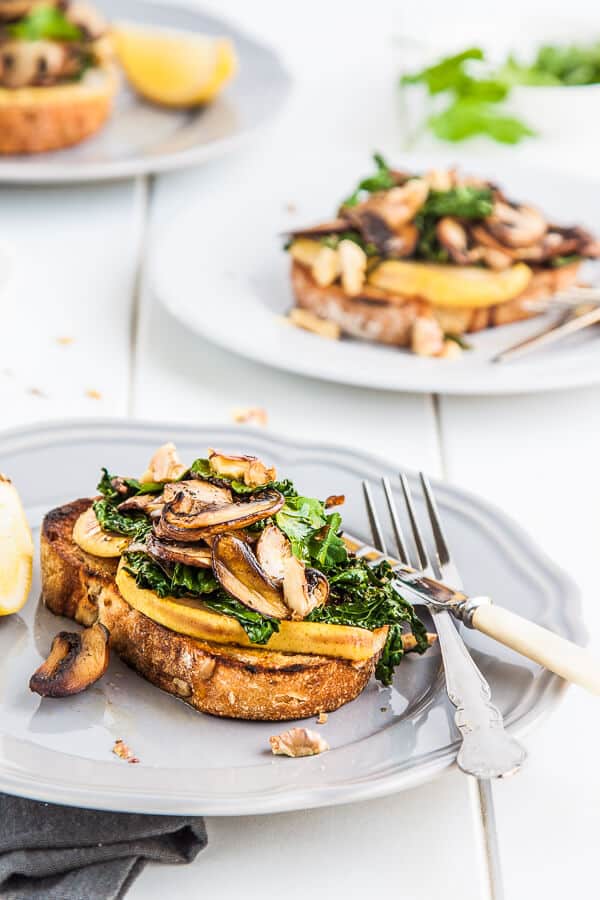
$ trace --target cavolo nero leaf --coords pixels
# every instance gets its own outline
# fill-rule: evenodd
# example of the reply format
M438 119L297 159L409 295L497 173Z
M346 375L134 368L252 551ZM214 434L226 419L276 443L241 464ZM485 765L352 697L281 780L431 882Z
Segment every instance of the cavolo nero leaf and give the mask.
M68 42L79 41L83 40L83 33L80 28L68 20L58 7L47 5L41 5L33 9L24 17L17 22L7 26L7 30L11 37L26 41L51 40Z
M103 499L95 502L93 508L99 523L103 530L130 537L134 540L143 540L152 529L151 520L143 514L126 514L119 512L115 505L108 499Z

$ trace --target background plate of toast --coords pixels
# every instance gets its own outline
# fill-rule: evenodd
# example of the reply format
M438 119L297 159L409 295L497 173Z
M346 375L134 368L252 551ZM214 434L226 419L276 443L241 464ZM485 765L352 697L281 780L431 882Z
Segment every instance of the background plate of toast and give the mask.
M379 389L462 394L499 394L553 390L600 382L600 326L594 326L554 346L507 364L491 363L492 358L507 347L543 329L558 317L553 313L464 336L472 348L457 359L424 358L403 349L350 338L332 340L295 328L284 318L293 305L289 255L284 252L285 232L333 218L340 202L372 168L370 145L361 153L329 145L299 155L291 145L252 150L254 158L214 163L193 175L194 183L175 178L157 186L162 216L155 226L151 254L155 292L168 310L187 327L220 346L258 362L309 377ZM551 221L583 225L600 234L595 182L538 168L466 159L459 167L463 173L480 175L501 185L512 199L539 207ZM453 157L405 156L388 149L384 155L391 166L416 172L451 166ZM583 282L599 282L600 265L588 262L580 269ZM247 174L253 167L260 175L250 180ZM205 209L211 209L210 221L206 221Z
M47 654L55 633L76 628L71 621L54 616L39 602L39 567L36 562L32 592L23 612L0 620L0 790L51 802L125 811L225 815L257 814L330 805L388 794L426 781L454 763L457 746L453 712L443 689L439 652L435 645L425 656L408 656L398 668L393 687L384 689L373 680L359 698L331 714L323 726L309 719L300 724L319 730L332 749L319 757L296 759L271 756L268 737L295 724L233 721L201 714L149 684L114 656L103 679L83 694L58 700L42 699L28 690L29 677ZM264 433L220 426L198 428L108 420L29 427L4 433L0 439L1 465L19 487L36 540L44 513L77 497L88 496L102 465L119 472L139 472L155 448L167 440L175 441L183 459L191 459L209 444L230 451L253 452L289 476L312 496L345 493L344 521L349 531L368 539L360 479L371 479L378 500L378 475L396 476L398 467L352 451L286 442ZM576 587L506 515L468 493L442 484L434 485L451 546L470 593L489 593L517 612L578 642L585 642ZM464 635L512 732L520 736L557 702L565 686L559 678L472 630ZM115 741L123 740L140 761L133 766L112 753Z
M96 181L140 175L195 165L230 150L263 128L281 109L289 93L291 80L276 54L269 48L246 35L227 22L194 8L175 4L164 5L150 0L98 0L97 7L109 21L136 23L230 38L234 44L239 61L239 70L236 77L216 100L207 106L189 110L172 110L144 101L128 88L123 77L113 112L107 124L96 135L69 149L27 156L0 156L0 183L40 183Z

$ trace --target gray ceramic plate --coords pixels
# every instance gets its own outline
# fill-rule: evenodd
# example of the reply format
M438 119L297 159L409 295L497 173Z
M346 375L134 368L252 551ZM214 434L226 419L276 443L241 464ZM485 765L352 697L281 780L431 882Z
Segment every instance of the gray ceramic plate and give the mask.
M145 102L123 85L118 97L115 112L105 128L95 136L76 147L58 152L24 157L0 157L0 182L27 183L44 183L74 181L92 181L125 177L191 166L224 153L260 129L279 112L289 92L291 80L273 51L237 30L234 26L199 10L173 4L168 6L146 0L98 0L97 5L111 21L136 22L229 37L234 41L240 63L238 75L215 102L204 109L187 112L170 111Z
M158 691L114 658L104 679L85 694L63 700L42 700L28 691L28 678L47 653L53 634L73 624L55 617L39 604L39 572L37 568L31 597L22 614L0 620L0 791L68 804L152 813L233 815L264 813L329 805L387 794L421 783L454 763L457 746L453 716L442 686L439 655L435 648L423 657L408 657L400 666L392 690L371 683L359 699L334 713L320 729L333 749L322 756L299 760L271 756L267 740L280 726L211 718ZM107 421L58 424L9 432L0 437L0 469L10 475L19 487L32 525L38 526L46 509L92 492L101 464L116 472L139 474L155 446L171 438L187 461L211 446L253 452L273 463L310 495L346 494L345 522L350 531L367 538L361 499L360 479L397 474L397 466L342 449L295 444L245 429L174 426ZM576 641L585 641L576 586L502 513L463 491L438 483L436 490L450 539L469 591L494 595L507 606ZM556 703L564 687L560 679L471 631L466 636L511 730L520 735ZM131 766L112 756L111 749L116 738L125 740L142 762Z

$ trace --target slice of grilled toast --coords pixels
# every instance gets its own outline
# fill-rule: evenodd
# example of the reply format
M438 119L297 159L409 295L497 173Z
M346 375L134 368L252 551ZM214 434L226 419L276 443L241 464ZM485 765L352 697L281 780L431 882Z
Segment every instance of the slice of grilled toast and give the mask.
M526 290L513 300L493 306L480 308L450 308L434 307L420 298L393 296L368 284L360 296L349 297L338 283L324 287L317 284L308 268L293 260L291 267L291 282L297 305L324 319L337 323L343 333L358 338L403 347L410 345L413 326L417 318L432 312L445 332L462 333L476 332L486 328L509 324L537 314L527 307L527 301L544 299L575 284L580 267L579 261L554 269L540 269L535 271Z
M98 558L85 553L72 540L74 521L92 504L90 499L81 499L49 512L43 522L41 540L42 599L53 613L71 618L87 627L98 620L110 631L110 645L128 665L157 687L180 698L198 710L220 716L261 720L287 720L307 717L336 709L357 697L365 687L374 671L378 656L359 662L315 655L286 653L203 642L167 629L131 607L122 597L114 581L118 560Z

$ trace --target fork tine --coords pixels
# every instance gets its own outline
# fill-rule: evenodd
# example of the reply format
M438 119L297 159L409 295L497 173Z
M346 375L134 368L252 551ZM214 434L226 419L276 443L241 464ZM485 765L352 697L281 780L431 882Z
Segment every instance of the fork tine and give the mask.
M384 554L388 554L381 526L373 499L370 486L367 481L363 481L362 484L365 502L374 544L374 546Z
M411 566L410 559L400 523L398 517L390 483L388 477L382 477L382 483L395 538L399 558L402 563L407 566Z
M405 475L401 472L399 477L409 518L418 559L418 566L422 571L432 575L434 574L428 556L415 514L410 488Z
M432 488L426 475L420 471L420 479L436 547L437 562L443 579L449 586L458 589L462 587L462 582L457 568L453 562L443 530Z

